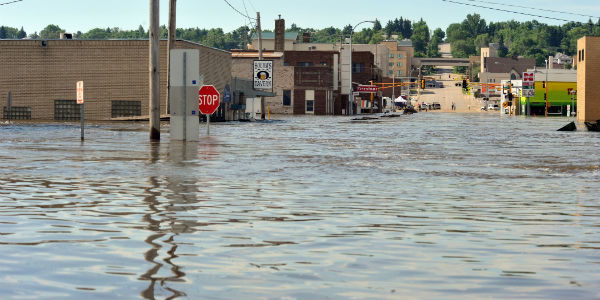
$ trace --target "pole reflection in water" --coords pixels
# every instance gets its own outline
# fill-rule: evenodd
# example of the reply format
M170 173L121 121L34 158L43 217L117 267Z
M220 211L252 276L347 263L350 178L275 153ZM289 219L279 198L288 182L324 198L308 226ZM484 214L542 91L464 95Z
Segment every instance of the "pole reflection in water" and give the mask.
M166 187L172 192L162 196L160 191L161 181L155 175L148 178L149 185L146 191L147 196L143 199L149 210L142 218L147 228L152 233L144 241L152 247L144 253L144 259L152 264L152 267L139 277L139 280L150 281L149 286L140 293L143 298L153 300L158 298L173 299L187 295L167 283L185 282L185 274L175 262L178 257L176 253L178 246L176 238L179 234L191 232L189 223L184 220L178 220L176 212L182 209L188 209L187 204L196 202L194 180L186 180L185 175L171 175L174 173L168 172L165 178ZM172 142L169 147L169 164L176 166L181 166L195 159L198 151L196 143ZM159 161L159 143L150 146L150 162L155 163ZM161 251L165 243L168 249L160 263ZM170 266L169 273L163 274L165 265ZM162 293L171 294L167 296Z

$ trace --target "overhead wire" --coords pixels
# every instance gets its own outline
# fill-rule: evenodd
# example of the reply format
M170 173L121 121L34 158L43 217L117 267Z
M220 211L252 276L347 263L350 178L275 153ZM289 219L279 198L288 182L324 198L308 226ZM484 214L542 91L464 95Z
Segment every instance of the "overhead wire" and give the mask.
M24 1L22 0L13 0L15 1L3 2L5 3L0 3L0 6L6 5L14 3Z
M506 12L523 15L541 18L556 20L560 21L569 22L581 23L581 21L577 21L559 18L540 15L510 10L499 8L486 6L467 3L449 0L443 0L441 1L457 4L482 8L499 11ZM470 0L466 0L464 1L468 1Z
M246 18L254 20L255 19L251 17L246 14L245 14L234 7L228 0L224 0L233 10L244 17L246 17Z
M576 13L556 10L541 8L524 6L512 4L510 4L511 7L515 7L520 8L529 9L542 11L556 13L572 15L587 17L600 19L600 17L599 16L595 16ZM488 4L502 5L504 6L508 5L505 3L501 3L488 1L476 0L463 0L465 1L476 2Z

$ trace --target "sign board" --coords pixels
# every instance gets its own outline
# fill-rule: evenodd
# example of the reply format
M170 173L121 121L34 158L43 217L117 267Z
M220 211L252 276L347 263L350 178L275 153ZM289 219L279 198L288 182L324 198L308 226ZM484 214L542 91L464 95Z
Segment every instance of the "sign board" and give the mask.
M273 60L255 60L253 64L253 88L260 90L272 90L273 86Z
M229 84L226 84L225 87L224 91L223 102L231 102L231 93Z
M523 90L523 97L534 97L535 95L535 76L534 72L523 72L522 88Z
M378 87L377 86L369 85L359 85L357 89L358 92L361 93L375 93L378 91Z
M83 81L78 81L76 85L77 97L77 104L83 104L84 102L84 86Z
M220 102L220 94L217 90L213 85L205 85L200 88L199 93L199 108L200 112L204 114L209 115L213 114L219 106Z

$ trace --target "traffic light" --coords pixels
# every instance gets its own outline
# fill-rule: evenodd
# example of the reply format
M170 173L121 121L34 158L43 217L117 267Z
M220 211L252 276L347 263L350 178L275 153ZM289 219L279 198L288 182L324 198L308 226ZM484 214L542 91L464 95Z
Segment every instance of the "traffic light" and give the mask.
M542 88L545 88L546 84L546 82L544 81L542 81Z
M548 94L544 93L544 100L547 100L547 95Z
M425 80L421 80L421 89L425 89Z
M463 79L462 85L463 89L467 90L466 89L468 88L467 80L465 79Z
M508 95L508 105L511 106L512 106L513 96L512 92L511 94L510 92Z

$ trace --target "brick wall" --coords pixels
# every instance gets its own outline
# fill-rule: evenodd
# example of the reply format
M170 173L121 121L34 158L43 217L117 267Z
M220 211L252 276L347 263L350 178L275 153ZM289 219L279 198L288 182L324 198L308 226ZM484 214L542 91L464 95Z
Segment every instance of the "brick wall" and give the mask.
M111 100L130 100L141 101L141 115L148 115L149 99L148 89L149 85L148 62L149 49L147 40L48 40L43 47L40 40L1 40L0 45L0 104L5 107L7 91L12 91L12 106L24 106L31 107L31 118L39 120L54 120L54 100L76 100L75 83L83 79L85 92L85 118L89 120L105 120L111 117ZM200 73L204 74L205 84L212 84L222 92L226 84L231 81L231 53L184 41L177 41L175 48L200 49ZM160 41L160 114L166 114L166 63L167 41Z
M274 114L293 114L293 109L294 97L292 92L292 105L288 106L283 106L283 90L293 90L294 71L294 67L284 66L283 59L281 58L268 59L273 60L273 92L277 95L274 97L265 97L265 105L268 105L271 113ZM251 79L253 78L253 61L258 59L256 58L233 58L232 63L232 76L235 77Z
M600 80L600 37L586 36L578 40L578 55L575 59L577 63L577 119L580 121L595 121L600 119L600 92L599 88Z

